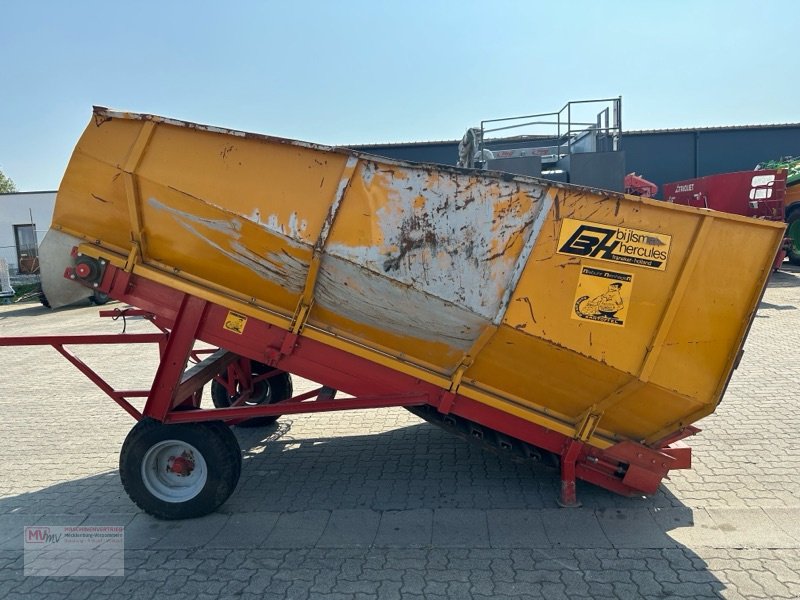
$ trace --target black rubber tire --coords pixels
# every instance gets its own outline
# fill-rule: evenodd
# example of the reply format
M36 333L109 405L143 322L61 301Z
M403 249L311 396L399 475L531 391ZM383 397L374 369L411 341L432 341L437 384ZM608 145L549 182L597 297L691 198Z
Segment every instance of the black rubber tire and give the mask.
M226 501L235 489L241 473L242 457L238 441L229 427L220 421L166 425L150 418L143 418L129 432L120 452L119 471L122 484L129 497L139 508L156 518L170 520L200 517L213 512ZM142 478L142 463L147 451L156 444L166 440L176 440L189 443L201 453L207 468L207 479L203 487L194 497L182 502L169 502L156 497L146 487Z
M256 396L263 395L263 398L252 404L261 404L265 402L270 404L282 401L292 397L293 389L290 373L280 373L258 384L261 388ZM230 396L225 386L214 379L211 384L211 396L214 406L218 408L227 408L234 402L237 396ZM279 419L279 415L273 416L256 417L241 422L237 426L246 427L262 427L272 425ZM258 376L274 369L270 366L253 361L251 365L252 376ZM223 373L223 377L227 374Z
M38 295L38 299L41 304L46 308L51 308L51 306L44 292L45 291L40 291Z
M790 263L797 266L800 266L800 239L797 243L793 240L787 253L787 257ZM790 230L800 228L800 207L793 210L789 215L787 219L787 235Z
M94 291L92 296L90 298L90 302L96 305L104 305L110 301L110 297L106 293Z

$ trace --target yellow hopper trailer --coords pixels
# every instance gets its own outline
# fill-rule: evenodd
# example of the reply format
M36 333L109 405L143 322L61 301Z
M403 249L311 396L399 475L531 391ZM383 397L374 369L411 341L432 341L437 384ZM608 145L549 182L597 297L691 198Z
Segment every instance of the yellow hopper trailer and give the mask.
M161 361L151 390L117 391L79 361L72 360L138 421L126 439L119 462L123 484L138 506L163 519L196 516L217 509L237 485L241 457L228 424L272 422L281 414L404 405L426 419L513 456L533 460L557 456L562 480L561 504L574 505L576 477L624 494L653 493L669 470L690 467L690 450L675 442L698 431L691 424L714 411L736 364L784 231L779 224L531 178L391 160L352 151L97 107L73 154L59 191L44 258L61 274L135 307L161 330L154 334L6 340L2 343L50 343L69 358L65 343L159 342ZM320 383L315 392L292 397L290 372ZM197 339L220 349L201 357L193 347ZM202 387L210 380L213 408L201 406ZM140 411L129 400L139 395L147 398ZM190 356L203 359L187 371Z

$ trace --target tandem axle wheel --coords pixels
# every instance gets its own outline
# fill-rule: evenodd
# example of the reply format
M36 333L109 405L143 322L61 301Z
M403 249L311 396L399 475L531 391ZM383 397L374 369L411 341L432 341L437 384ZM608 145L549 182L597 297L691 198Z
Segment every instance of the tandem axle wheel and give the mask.
M150 418L144 418L133 427L126 438L120 454L119 470L122 484L132 501L144 511L160 519L180 519L198 517L211 513L224 503L234 491L240 476L242 460L238 441L228 426L220 421L167 425Z

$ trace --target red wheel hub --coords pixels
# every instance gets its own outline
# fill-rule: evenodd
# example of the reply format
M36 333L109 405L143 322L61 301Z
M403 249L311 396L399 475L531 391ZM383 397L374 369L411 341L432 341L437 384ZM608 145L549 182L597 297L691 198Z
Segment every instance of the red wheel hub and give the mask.
M91 274L91 270L88 264L82 263L78 263L75 268L75 272L77 276L83 278L87 278Z
M194 462L190 456L185 453L176 457L171 457L168 462L167 470L180 476L187 476L194 470Z

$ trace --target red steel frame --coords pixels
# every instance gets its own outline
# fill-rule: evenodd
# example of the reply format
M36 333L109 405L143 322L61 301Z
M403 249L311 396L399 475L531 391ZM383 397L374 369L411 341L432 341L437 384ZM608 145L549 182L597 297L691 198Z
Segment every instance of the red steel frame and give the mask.
M653 494L670 469L690 468L691 449L669 445L700 430L690 426L651 448L632 442L621 442L604 451L513 415L336 348L253 318L240 334L223 328L229 309L107 264L96 288L138 308L101 311L101 316L146 316L161 332L155 333L0 337L0 346L51 345L135 419L149 417L168 424L223 420L231 424L260 416L429 404L442 412L458 415L559 455L561 467L561 506L577 506L576 479L582 479L623 495ZM64 346L87 344L126 344L131 343L158 343L161 358L150 390L116 390ZM245 405L254 383L283 370L322 384L320 388L274 404ZM231 390L235 376L241 393L230 408L201 408L202 387L215 377ZM251 378L250 360L268 364L276 370ZM128 399L146 397L143 411L137 410ZM220 349L194 350L198 340ZM350 394L351 398L334 398L331 389ZM197 363L187 370L190 359ZM227 371L229 378L219 377Z

